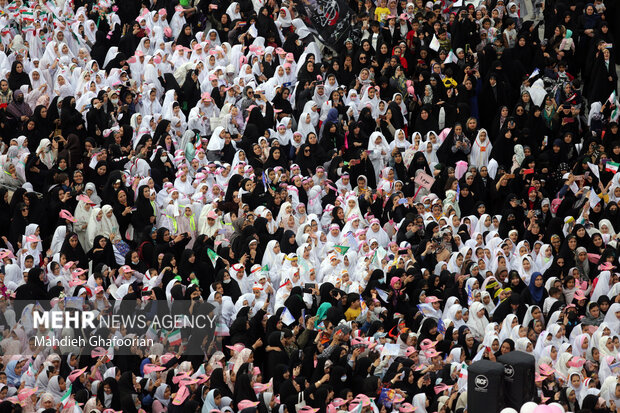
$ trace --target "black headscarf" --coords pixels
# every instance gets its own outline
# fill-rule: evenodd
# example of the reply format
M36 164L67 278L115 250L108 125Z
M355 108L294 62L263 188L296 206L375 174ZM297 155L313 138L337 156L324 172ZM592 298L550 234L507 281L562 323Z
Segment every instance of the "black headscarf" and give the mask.
M10 75L8 79L9 87L14 92L19 89L23 85L27 85L31 87L31 83L28 75L24 69L24 67L22 63L16 60L12 65ZM18 73L16 68L18 64L22 64L22 72Z
M295 233L291 230L286 230L283 234L282 238L280 242L281 251L286 254L293 253L295 253L297 249L298 245L296 240L294 241L292 245L289 240L290 238L295 236Z
M73 236L77 239L78 235L74 232L69 232L66 236L61 248L60 252L66 256L67 261L72 261L77 262L80 268L88 268L88 261L85 253L82 247L78 241L75 247L72 247L70 241Z
M238 374L236 378L235 383L233 398L233 402L238 406L239 402L245 400L256 401L256 394L251 384L251 379L249 374Z

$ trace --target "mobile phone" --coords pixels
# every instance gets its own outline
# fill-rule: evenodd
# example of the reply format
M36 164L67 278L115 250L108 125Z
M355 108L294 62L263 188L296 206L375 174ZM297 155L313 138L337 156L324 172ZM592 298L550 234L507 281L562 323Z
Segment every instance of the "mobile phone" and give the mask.
M316 289L316 284L314 283L306 283L304 286L303 292L306 293L312 293L313 289Z

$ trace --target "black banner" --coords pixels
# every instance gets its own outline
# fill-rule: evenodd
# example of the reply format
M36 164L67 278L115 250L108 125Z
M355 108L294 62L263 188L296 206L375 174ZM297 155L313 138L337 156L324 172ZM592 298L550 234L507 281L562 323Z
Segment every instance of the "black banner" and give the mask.
M306 24L321 40L326 45L336 49L343 45L351 30L351 19L355 15L344 0L302 0L295 3L299 16Z

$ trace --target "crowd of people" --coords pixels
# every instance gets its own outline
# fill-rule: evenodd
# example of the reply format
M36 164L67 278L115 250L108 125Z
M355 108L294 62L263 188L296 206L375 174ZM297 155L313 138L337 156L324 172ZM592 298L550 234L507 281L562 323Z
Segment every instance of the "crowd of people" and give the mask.
M27 413L199 412L204 413L389 413L477 413L467 409L468 366L479 360L492 360L516 350L536 357L535 401L544 412L620 413L620 243L620 142L615 43L619 8L615 1L549 0L348 0L295 3L289 0L40 1L0 1L0 400L0 412ZM104 316L122 314L154 320L165 316L206 314L218 320L211 330L182 325L174 331L159 325L83 328L33 328L32 319L39 313L72 310ZM152 339L152 345L109 346L41 345L41 339L96 337ZM342 15L347 6L353 19L327 45L314 24Z

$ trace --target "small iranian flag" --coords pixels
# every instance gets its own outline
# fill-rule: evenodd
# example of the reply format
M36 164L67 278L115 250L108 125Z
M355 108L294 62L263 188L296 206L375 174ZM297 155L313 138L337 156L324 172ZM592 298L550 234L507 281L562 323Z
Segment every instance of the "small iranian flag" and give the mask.
M350 247L349 246L335 245L334 248L334 250L342 255L345 255L347 251L348 251Z
M167 338L168 342L172 345L179 345L183 342L182 341L181 331L178 329L169 333Z
M215 334L217 336L223 337L228 336L230 335L229 330L227 326L219 317L216 325Z
M605 166L605 170L610 172L617 173L620 166L620 163L608 162L610 161L608 161Z
M616 105L610 116L610 120L614 122L617 122L620 114L618 102L616 100Z
M377 250L375 250L371 259L371 264L375 263L377 259Z
M461 369L459 373L459 377L462 378L466 378L468 375L468 368L466 363L462 363L461 365Z
M146 335L147 339L150 339L154 341L157 341L159 335L157 330L154 329L152 325L147 329Z
M444 64L448 64L452 63L456 64L458 62L458 58L457 57L451 49L447 57L444 62Z
M608 99L608 102L611 104L615 104L616 100L616 93L614 90Z
M207 250L207 254L212 263L213 267L215 267L217 259L220 258L218 254L209 248Z
M65 407L66 407L69 402L70 402L71 398L72 385L70 385L67 389L66 393L62 396L61 401L62 406Z
M25 21L34 21L34 17L33 12L29 11L26 10L28 9L23 9L20 11L22 18L22 20Z

